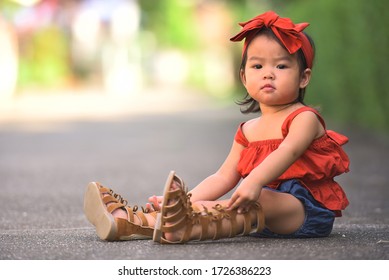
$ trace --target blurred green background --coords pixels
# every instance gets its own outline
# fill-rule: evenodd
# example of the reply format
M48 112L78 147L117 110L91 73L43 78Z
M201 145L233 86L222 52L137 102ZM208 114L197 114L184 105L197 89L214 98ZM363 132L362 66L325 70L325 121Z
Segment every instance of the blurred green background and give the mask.
M308 104L321 107L325 116L342 124L353 125L389 132L389 82L386 69L389 51L388 32L389 18L386 14L389 6L389 2L385 0L364 1L360 0L275 0L271 1L237 0L224 1L200 0L189 1L185 0L109 0L0 0L0 9L0 96L19 96L32 88L45 94L55 94L57 88L103 87L107 93L130 95L147 87L164 88L194 88L205 94L223 100L235 100L245 94L238 78L241 44L229 42L229 38L240 30L238 23L271 9L284 17L290 17L295 22L307 22L311 24L306 30L314 39L317 50L312 82L307 91L306 100Z

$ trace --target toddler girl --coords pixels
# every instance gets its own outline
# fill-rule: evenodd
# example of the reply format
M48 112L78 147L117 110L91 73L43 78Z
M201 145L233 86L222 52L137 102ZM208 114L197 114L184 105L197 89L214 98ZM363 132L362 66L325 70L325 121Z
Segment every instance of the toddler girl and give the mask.
M170 172L162 197L151 196L146 208L129 207L121 196L95 182L88 185L84 201L85 213L90 222L96 226L98 236L105 240L125 240L141 238L152 238L159 243L181 243L193 240L215 239L243 235L298 238L303 237L324 237L331 233L334 220L349 203L344 192L333 178L349 170L349 160L341 146L349 140L344 136L326 129L324 120L316 110L303 104L305 89L310 81L314 57L314 46L309 36L303 32L309 23L294 24L290 19L279 17L276 13L269 11L241 24L242 30L230 40L235 41L244 40L240 78L247 91L246 97L240 104L244 113L260 112L259 116L239 125L230 151L220 168L188 193L185 184L174 172ZM230 199L222 200L217 199L236 187Z

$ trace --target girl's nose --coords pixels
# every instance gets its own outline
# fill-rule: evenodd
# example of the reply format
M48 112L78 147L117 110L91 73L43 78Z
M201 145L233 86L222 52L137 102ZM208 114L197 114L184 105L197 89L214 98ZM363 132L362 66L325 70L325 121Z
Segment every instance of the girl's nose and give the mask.
M268 72L264 73L264 79L268 79L273 80L274 78L274 74L270 71L266 71Z

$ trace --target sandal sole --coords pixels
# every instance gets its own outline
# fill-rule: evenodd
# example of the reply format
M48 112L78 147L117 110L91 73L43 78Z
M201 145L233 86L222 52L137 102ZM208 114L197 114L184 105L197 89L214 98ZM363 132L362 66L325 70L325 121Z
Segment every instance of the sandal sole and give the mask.
M118 218L116 220L119 229L120 228L125 228L126 235L119 236L117 240L125 241L136 240L144 240L151 239L153 234L153 229L148 227L148 228L135 224L131 223L126 220ZM132 234L127 234L130 233Z
M170 171L166 182L164 187L163 196L163 200L161 206L161 212L158 213L156 217L155 225L153 235L153 241L164 243L162 238L162 234L163 234L161 229L162 227L162 218L165 214L164 212L165 208L164 206L167 202L168 201L167 196L167 194L170 189L170 188L175 176L175 171Z
M117 228L115 220L113 216L108 212L104 203L102 200L99 187L94 181L88 184L84 198L84 212L89 222L93 224L96 228L96 232L100 239L110 241L114 241L117 233Z

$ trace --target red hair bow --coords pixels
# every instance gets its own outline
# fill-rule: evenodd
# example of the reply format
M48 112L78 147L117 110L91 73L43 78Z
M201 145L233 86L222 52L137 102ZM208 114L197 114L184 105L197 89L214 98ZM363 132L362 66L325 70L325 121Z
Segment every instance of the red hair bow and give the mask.
M282 18L272 10L265 13L255 17L247 22L239 23L242 29L239 33L230 39L232 42L240 41L246 38L243 49L243 54L244 54L250 42L261 29L268 28L272 30L275 35L291 55L296 52L301 48L306 60L308 68L312 68L313 58L314 54L313 49L306 35L302 32L310 23L303 23L295 24L288 18Z

